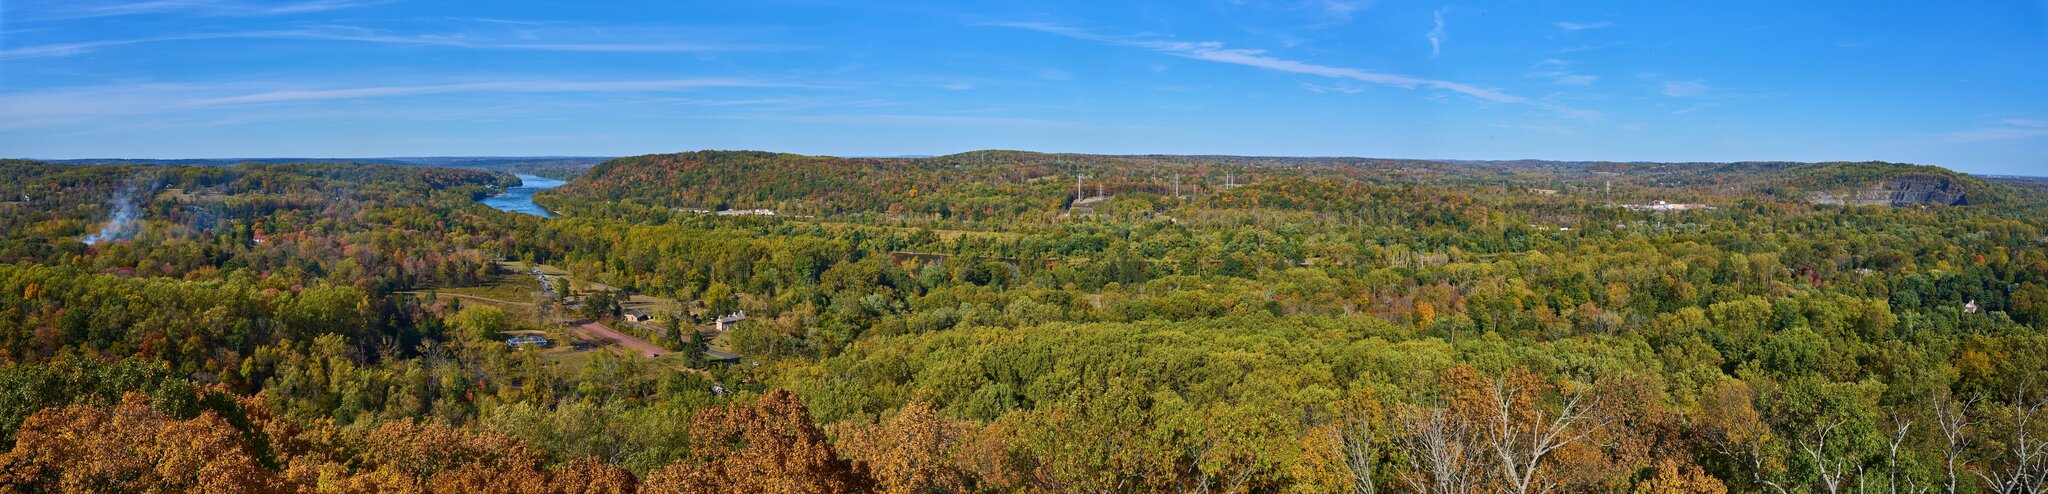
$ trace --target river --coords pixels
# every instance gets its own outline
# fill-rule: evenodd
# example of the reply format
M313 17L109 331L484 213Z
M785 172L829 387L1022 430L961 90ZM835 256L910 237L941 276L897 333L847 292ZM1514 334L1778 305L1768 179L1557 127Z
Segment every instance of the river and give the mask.
M542 217L551 218L557 215L532 201L533 194L541 190L554 188L563 185L565 181L525 174L515 174L523 183L519 186L508 188L501 194L483 199L482 203L493 208L503 211L523 213Z

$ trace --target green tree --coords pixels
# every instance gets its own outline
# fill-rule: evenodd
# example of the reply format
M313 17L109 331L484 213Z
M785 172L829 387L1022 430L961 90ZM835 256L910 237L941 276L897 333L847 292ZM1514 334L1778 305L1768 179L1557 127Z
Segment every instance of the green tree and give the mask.
M498 307L482 304L473 304L465 307L447 318L447 323L464 335L472 338L489 340L498 339L503 331L509 330L512 326L511 316Z

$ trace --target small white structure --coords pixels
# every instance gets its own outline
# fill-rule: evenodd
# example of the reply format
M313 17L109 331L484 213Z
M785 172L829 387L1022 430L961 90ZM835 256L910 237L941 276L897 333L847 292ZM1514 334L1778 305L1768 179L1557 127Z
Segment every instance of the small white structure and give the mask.
M1975 300L1969 300L1963 307L1963 312L1971 314L1979 313L1981 309Z
M1625 204L1620 206L1625 209L1635 211L1673 211L1696 210L1708 210L1715 209L1714 207L1702 204L1668 203L1662 200L1656 200L1648 204Z
M729 329L737 323L746 319L746 315L743 311L739 311L732 314L718 318L714 321L716 330L721 331L725 331Z
M679 207L672 209L679 212L686 212L698 214L714 214L718 216L776 216L780 213L772 209L742 209L714 210L706 208L685 208Z

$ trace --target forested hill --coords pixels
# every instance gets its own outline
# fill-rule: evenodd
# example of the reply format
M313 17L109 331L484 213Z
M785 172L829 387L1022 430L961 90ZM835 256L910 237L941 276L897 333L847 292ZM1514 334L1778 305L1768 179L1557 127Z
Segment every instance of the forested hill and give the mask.
M696 152L619 158L598 165L585 175L560 188L556 194L611 201L631 200L664 207L723 209L730 207L777 207L822 212L874 209L888 202L877 190L910 191L935 170L908 159L855 159L750 151L704 151Z
M1865 163L1608 164L1197 156L1112 156L984 151L939 157L854 159L751 152L706 152L614 159L550 197L554 219L502 211L478 203L514 178L501 172L375 165L73 166L0 161L0 492L329 492L892 493L1229 492L2040 493L2048 431L2048 205L2038 187L1984 181L1932 167ZM775 208L778 214L704 214L703 208Z
M364 164L421 167L456 168L530 174L565 180L580 174L594 165L609 159L605 157L537 156L533 157L389 157L367 158L207 158L175 159L127 158L100 158L45 160L39 162L73 165L142 165L165 166L229 166L254 163L265 164L317 164L354 165Z
M620 158L603 163L546 197L554 208L573 208L580 203L623 203L662 209L714 210L766 208L789 214L883 214L896 218L921 216L958 220L1010 220L1057 214L1079 199L1133 193L1193 200L1232 194L1237 187L1302 182L1383 186L1489 186L1518 191L1571 192L1607 203L1660 200L1729 203L1746 199L1780 202L1902 206L1990 204L2024 198L2038 201L2041 194L1932 166L1883 163L1830 162L1646 163L1523 161L1450 161L1325 157L1288 157L1058 154L1011 151L980 151L925 158L846 158L751 151L702 151Z

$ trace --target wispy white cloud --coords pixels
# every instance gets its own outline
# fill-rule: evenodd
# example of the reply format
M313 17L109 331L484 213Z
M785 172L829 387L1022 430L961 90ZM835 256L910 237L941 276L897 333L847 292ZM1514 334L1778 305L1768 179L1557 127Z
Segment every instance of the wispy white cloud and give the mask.
M1585 74L1561 74L1556 77L1554 83L1559 85L1576 86L1583 86L1590 85L1599 80L1597 76Z
M973 84L964 82L954 82L950 83L945 83L938 86L939 88L954 91L963 91L972 89L975 87Z
M664 105L715 108L753 108L783 112L809 110L825 108L880 108L902 105L897 102L874 98L845 99L841 98L785 96L757 98L725 99L655 96L628 100L621 103L638 106L653 105Z
M1599 80L1598 76L1577 73L1570 70L1571 63L1563 60L1555 59L1546 59L1539 62L1533 66L1527 76L1537 78L1550 79L1553 84L1565 86L1583 86L1590 85Z
M1581 134L1580 129L1573 126L1534 123L1526 122L1496 122L1492 126L1496 128L1533 131L1564 136L1577 136Z
M1553 23L1554 26L1567 31L1576 31L1605 28L1613 26L1615 24L1609 21L1589 22L1577 22L1562 21Z
M1432 48L1431 57L1435 57L1440 53L1441 45L1446 36L1445 27L1445 23L1443 17L1444 9L1439 9L1433 12L1434 28L1426 34Z
M1333 92L1347 94L1356 94L1364 91L1364 89L1355 87L1340 85L1321 85L1310 83L1303 83L1303 88L1312 92L1319 93L1328 93Z
M1066 81L1074 79L1072 73L1062 69L1046 67L1032 70L1033 76L1043 80L1056 81Z
M1980 142L2038 138L2048 137L2048 128L2006 128L1987 128L1953 133L1949 135L1950 140L1958 142Z
M48 57L72 56L125 45L167 42L227 39L287 39L350 42L477 49L580 52L620 52L639 53L749 51L795 49L788 46L667 42L624 43L590 42L537 42L529 40L508 41L452 35L400 35L347 26L331 26L318 28L182 34L151 37L40 45L0 50L0 60Z
M1324 0L1314 0L1313 5L1320 10L1324 17L1324 24L1342 24L1350 21L1356 12L1370 6L1372 2L1368 1Z
M1677 98L1686 98L1699 96L1708 92L1712 89L1705 82L1698 80L1690 80L1686 81L1668 81L1663 83L1661 91L1665 96Z
M1407 89L1422 87L1458 93L1487 102L1528 105L1575 117L1594 117L1598 113L1463 83L1342 67L1315 64L1267 56L1264 50L1235 48L1228 48L1219 42L1188 42L1145 36L1122 36L1106 35L1056 24L1028 22L1013 22L990 25L1043 32L1083 40L1143 49L1184 58L1253 67L1284 72L1352 80Z
M1557 49L1556 51L1560 53L1573 53L1600 50L1625 45L1628 43L1616 41L1604 43L1578 45Z
M316 13L388 3L392 0L310 0L290 2L254 2L230 0L152 0L132 2L76 1L45 9L34 2L23 8L27 20L63 20L153 14L180 14L204 16L223 16L256 17Z
M1221 4L1226 7L1246 7L1266 11L1275 11L1305 18L1311 23L1306 26L1312 28L1323 28L1349 23L1359 11L1369 8L1374 2L1370 0L1229 0Z
M110 117L185 112L252 105L368 99L440 94L469 93L655 93L712 88L820 88L816 86L724 78L594 81L523 80L423 85L399 85L335 88L284 88L247 84L215 86L154 84L85 87L0 94L0 128L24 128L81 123Z
M2020 119L2006 119L2001 122L2005 126L1997 126L1950 133L1943 136L1948 141L1958 143L1973 143L2048 138L2048 120Z
M637 92L670 91L717 87L795 87L796 85L758 82L738 79L673 79L667 80L601 81L590 82L535 80L432 85L394 86L307 90L303 89L271 91L225 97L187 100L184 105L197 107L233 104L353 99L432 94L494 92L503 93L594 92Z
M719 115L711 118L738 120L752 120L801 123L845 125L887 125L920 126L934 125L955 126L1052 128L1088 128L1093 126L1081 122L1049 119L973 116L948 115L884 114L829 115L772 114Z

